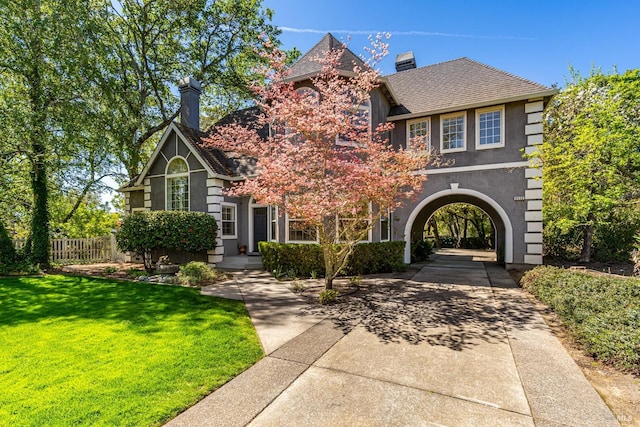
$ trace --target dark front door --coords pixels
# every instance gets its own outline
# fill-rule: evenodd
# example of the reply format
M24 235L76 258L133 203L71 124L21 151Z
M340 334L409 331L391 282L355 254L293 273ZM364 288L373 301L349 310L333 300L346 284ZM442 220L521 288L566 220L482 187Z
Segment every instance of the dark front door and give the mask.
M257 253L258 249L258 242L268 240L267 226L268 224L267 211L267 207L257 207L253 209L253 224L254 232L253 246L252 251Z

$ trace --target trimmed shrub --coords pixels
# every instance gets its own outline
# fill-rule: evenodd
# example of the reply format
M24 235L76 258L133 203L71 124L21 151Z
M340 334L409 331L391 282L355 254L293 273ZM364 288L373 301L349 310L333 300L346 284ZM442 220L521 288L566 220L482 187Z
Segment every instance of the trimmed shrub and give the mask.
M277 276L316 277L325 275L324 259L321 246L316 244L283 244L272 242L259 242L259 248L264 268ZM340 275L358 275L397 271L404 268L403 258L404 242L397 241L393 242L363 243L356 246L347 266Z
M570 332L581 344L586 352L600 360L636 374L640 374L640 280L636 278L624 278L590 274L566 270L555 267L537 267L524 275L521 282L522 286L551 308L560 316Z
M326 305L335 303L336 302L339 295L339 292L336 290L330 289L326 289L322 291L321 291L319 295L319 300L320 304Z
M149 211L147 212L136 212L125 217L116 235L116 240L120 250L134 252L142 256L145 262L145 268L151 269L151 251L157 249L165 249L182 251L194 253L215 248L216 242L217 224L214 218L206 213L198 212L170 211Z
M382 242L358 244L354 249L354 252L344 272L347 275L355 276L365 274L387 273L395 271L400 271L404 269L404 256L405 241L390 241L388 242Z
M178 276L180 281L188 285L196 285L203 281L216 279L217 275L216 272L209 267L206 263L194 261L179 267L179 271Z

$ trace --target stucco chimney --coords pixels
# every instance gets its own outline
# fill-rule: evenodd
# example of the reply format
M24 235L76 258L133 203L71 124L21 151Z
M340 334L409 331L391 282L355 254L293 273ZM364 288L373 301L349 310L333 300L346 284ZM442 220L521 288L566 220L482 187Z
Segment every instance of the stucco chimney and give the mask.
M186 77L179 81L179 89L181 96L181 123L186 126L199 130L199 98L201 91L201 83L192 77Z
M398 54L395 61L395 68L397 72L403 71L416 68L416 63L414 55L412 51Z

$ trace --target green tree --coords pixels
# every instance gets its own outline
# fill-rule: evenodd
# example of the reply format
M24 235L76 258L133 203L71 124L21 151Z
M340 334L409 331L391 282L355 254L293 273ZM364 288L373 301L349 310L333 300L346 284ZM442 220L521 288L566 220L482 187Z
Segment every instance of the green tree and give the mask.
M28 170L31 198L30 204L31 216L30 236L32 244L31 251L32 262L46 266L49 262L49 181L51 173L51 160L55 149L63 146L70 135L67 131L67 124L76 117L71 111L79 108L86 83L90 80L89 70L95 69L94 56L89 54L91 46L82 35L96 30L90 7L92 2L68 0L22 0L18 1L1 1L0 6L0 73L3 120L0 124L0 132L3 136L3 156L10 157L16 172Z
M631 70L621 74L615 73L608 75L596 70L587 78L583 78L577 73L572 71L572 80L549 104L544 114L545 118L544 142L539 153L543 166L543 185L545 233L545 243L552 248L559 236L574 235L580 246L580 262L590 262L595 239L607 239L605 230L620 226L620 222L637 221L637 215L622 214L637 212L640 198L640 70ZM632 242L633 227L631 223L631 230L628 241ZM598 230L604 231L598 237Z
M263 47L258 41L261 33L275 41L279 31L269 23L273 13L269 9L263 10L260 0L121 0L105 2L104 19L108 28L102 40L106 50L102 87L103 95L112 115L111 125L108 130L118 149L118 155L130 178L136 176L158 136L180 113L179 98L174 90L181 77L192 76L203 83L203 104L216 106L202 109L213 116L207 122L212 122L227 112L236 109L250 98L249 84L261 78L251 70L261 60L257 51Z
M470 247L468 248L481 247L489 243L488 240L491 237L493 228L489 216L483 211L475 206L465 203L453 203L437 210L429 219L425 225L425 234L433 236L437 247L443 247L442 237L450 237L454 246L458 248Z

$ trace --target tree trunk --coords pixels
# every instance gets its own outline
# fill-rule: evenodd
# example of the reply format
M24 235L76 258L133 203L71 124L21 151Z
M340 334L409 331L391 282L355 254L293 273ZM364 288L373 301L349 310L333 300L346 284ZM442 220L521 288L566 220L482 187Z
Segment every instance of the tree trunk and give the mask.
M29 95L32 107L31 118L31 131L29 144L31 151L31 183L34 199L30 233L32 242L31 251L31 262L43 268L48 268L50 261L49 221L47 167L46 116L47 98L41 72L41 68L44 63L44 56L42 52L42 41L38 36L34 39L32 65L28 74L29 88ZM35 15L40 17L40 2L35 2Z
M580 260L581 263L590 263L591 249L593 241L594 226L593 223L595 218L595 214L589 213L587 217L587 222L584 227L583 234L583 243L581 255Z
M38 264L43 268L48 268L50 260L49 222L48 199L48 190L46 168L44 157L44 146L37 142L33 144L34 154L36 158L33 163L32 178L32 185L34 201L34 208L32 217L31 230L32 243L31 254L31 260L34 264Z
M442 244L439 233L437 222L435 219L432 223L432 227L435 241L435 247L437 248L441 248L442 246Z

